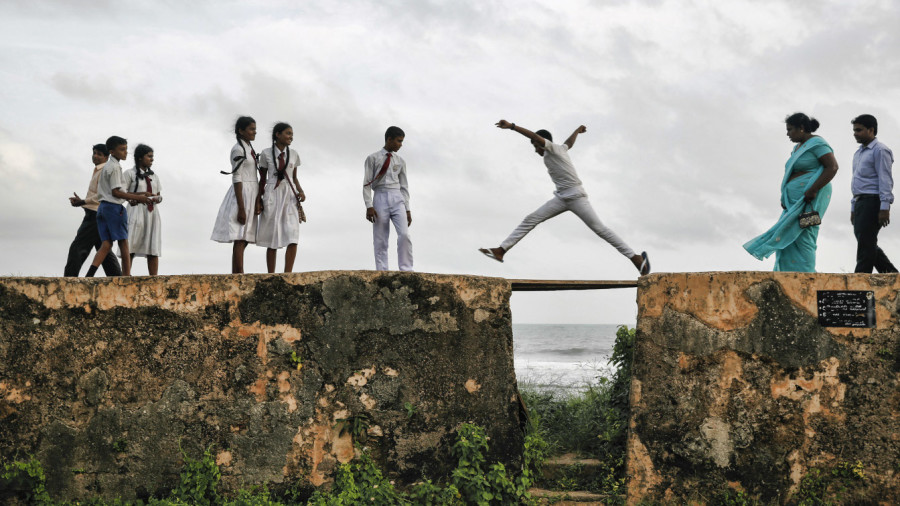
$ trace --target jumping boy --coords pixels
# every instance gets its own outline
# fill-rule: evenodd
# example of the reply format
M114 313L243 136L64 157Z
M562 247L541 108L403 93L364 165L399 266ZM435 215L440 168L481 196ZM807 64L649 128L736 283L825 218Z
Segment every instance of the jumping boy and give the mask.
M586 127L582 125L575 130L563 144L554 144L550 133L544 129L534 132L501 119L496 125L498 128L513 130L530 139L537 154L541 156L556 187L553 198L528 216L520 224L499 247L479 249L485 256L501 262L508 251L537 225L566 211L573 212L593 231L600 237L608 242L633 263L642 276L650 273L650 263L646 252L637 255L624 241L602 223L590 203L568 154L580 133L586 132Z
M109 151L105 144L95 144L92 151L92 161L95 166L85 198L81 199L75 192L69 200L73 207L81 207L84 211L84 218L70 247L66 264L64 270L64 277L77 277L83 264L93 248L99 250L102 242L99 235L97 225L97 211L99 204L97 192L99 178L103 167L109 157ZM102 263L104 271L107 276L119 276L123 273L115 255L108 255Z
M391 126L385 132L385 145L381 150L368 156L364 165L363 196L366 207L366 219L373 223L373 233L374 253L377 270L388 270L388 243L390 231L390 223L392 221L397 234L397 250L399 271L413 271L412 243L408 230L412 220L409 204L409 193L405 161L396 153L402 146L406 134L399 127Z
M128 244L127 213L124 203L129 200L144 204L150 204L150 199L144 194L129 193L122 190L124 184L120 162L127 158L127 141L123 138L116 136L112 136L105 142L111 156L102 169L98 184L98 198L100 202L97 214L98 231L103 244L97 252L87 273L87 277L93 277L100 265L111 251L113 241L118 241L119 247L122 254L122 267L123 275L130 276L130 253Z

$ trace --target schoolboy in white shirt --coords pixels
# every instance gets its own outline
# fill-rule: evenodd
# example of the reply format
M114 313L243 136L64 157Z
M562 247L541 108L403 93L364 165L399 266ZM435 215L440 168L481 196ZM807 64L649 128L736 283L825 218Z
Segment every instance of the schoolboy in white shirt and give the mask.
M587 131L585 126L578 127L563 144L554 144L550 133L544 129L534 132L501 119L496 125L498 128L513 130L530 139L536 153L541 156L557 189L552 199L526 217L501 245L495 248L479 248L480 252L502 263L505 254L537 225L566 211L570 211L577 215L591 230L614 247L624 256L629 259L642 275L650 274L650 265L647 253L636 254L620 237L602 223L590 203L585 191L568 154L579 134Z
M122 190L124 183L121 166L119 162L127 158L127 141L123 138L116 136L112 136L105 142L111 156L102 170L98 184L98 198L100 202L97 214L98 231L102 242L101 248L97 252L87 273L87 277L93 277L100 265L111 251L113 241L118 241L122 257L122 271L124 276L130 276L130 253L128 243L128 221L126 208L123 204L128 200L143 204L148 204L152 201L145 193L130 193Z
M366 219L373 223L373 241L376 270L388 270L388 245L391 221L397 234L397 251L399 271L413 271L412 241L408 230L412 220L409 204L409 192L405 161L396 153L402 146L406 134L399 127L391 126L385 132L385 145L381 150L368 156L364 165L363 196L366 207Z

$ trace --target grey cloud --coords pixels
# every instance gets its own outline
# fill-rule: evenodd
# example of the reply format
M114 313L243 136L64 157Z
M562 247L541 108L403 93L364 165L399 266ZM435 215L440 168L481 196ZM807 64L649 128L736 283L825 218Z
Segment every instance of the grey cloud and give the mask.
M50 80L51 87L56 91L69 98L95 103L108 102L111 97L119 97L132 95L131 91L117 89L111 85L109 81L100 76L60 72L53 75Z

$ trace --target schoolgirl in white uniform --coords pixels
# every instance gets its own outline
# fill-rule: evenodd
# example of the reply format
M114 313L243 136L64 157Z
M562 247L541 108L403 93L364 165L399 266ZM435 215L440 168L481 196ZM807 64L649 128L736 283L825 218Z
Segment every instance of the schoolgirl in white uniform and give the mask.
M256 242L257 237L259 206L259 196L264 182L258 179L257 155L251 143L256 137L256 122L252 117L242 116L237 119L234 129L237 141L230 153L230 159L232 182L220 207L210 240L224 243L233 242L232 273L243 273L243 261L245 249L248 243Z
M135 256L147 257L147 271L152 276L156 276L159 272L159 258L162 254L162 219L159 213L159 205L162 201L162 185L159 180L159 175L150 168L153 164L153 148L144 144L139 144L134 150L134 168L126 170L122 176L124 180L125 188L129 193L142 194L150 198L150 203L142 204L132 201L128 214L128 244L130 248L132 265Z
M266 258L268 273L275 272L277 249L286 248L284 272L291 272L296 255L300 223L303 218L298 204L306 198L297 178L297 168L301 163L297 152L289 148L294 135L291 127L288 123L277 123L273 129L272 138L272 146L261 153L259 162L261 176L266 182L261 194L262 210L260 216L256 245L267 248Z

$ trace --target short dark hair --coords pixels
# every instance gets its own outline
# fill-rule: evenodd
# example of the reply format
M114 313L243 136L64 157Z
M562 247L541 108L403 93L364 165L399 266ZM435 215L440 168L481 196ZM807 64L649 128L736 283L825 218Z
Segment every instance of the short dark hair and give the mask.
M542 129L535 132L538 135L550 141L551 142L553 141L552 136L550 132L544 129Z
M821 124L815 119L810 117L803 113L797 112L785 118L785 123L796 128L800 128L805 131L811 133L816 131Z
M105 144L97 144L92 147L93 150L98 152L102 155L106 157L110 156L109 155L109 150Z
M859 124L868 129L870 128L874 130L874 134L877 135L878 131L877 119L873 115L867 114L863 114L858 116L851 121L851 124Z
M127 140L121 137L117 136L110 136L106 142L106 146L110 151L123 144L127 144Z
M396 126L390 126L385 132L384 137L386 141L393 138L405 137L404 131L400 128Z

